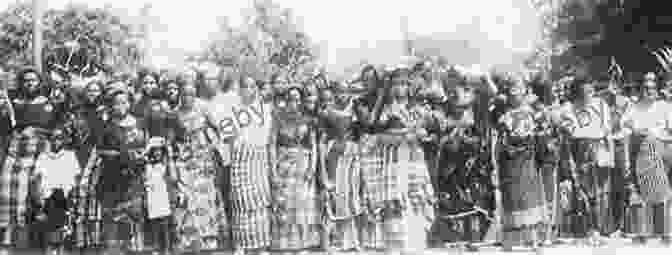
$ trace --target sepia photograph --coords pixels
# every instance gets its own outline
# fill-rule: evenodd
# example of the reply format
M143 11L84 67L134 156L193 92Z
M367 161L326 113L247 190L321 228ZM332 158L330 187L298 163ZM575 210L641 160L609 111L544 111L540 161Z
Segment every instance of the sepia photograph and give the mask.
M534 255L666 253L672 246L672 37L672 19L661 1L613 0L433 0L412 1L356 0L0 0L0 255L410 255L523 254Z

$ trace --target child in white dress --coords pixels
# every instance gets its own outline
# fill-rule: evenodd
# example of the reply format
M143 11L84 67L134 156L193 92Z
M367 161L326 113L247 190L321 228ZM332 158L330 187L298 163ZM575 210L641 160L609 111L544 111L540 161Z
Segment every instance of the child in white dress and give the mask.
M146 203L147 213L154 243L158 245L158 250L154 253L168 254L171 252L173 235L172 229L173 221L169 190L171 181L175 179L169 159L169 151L164 139L160 138L151 138L148 144L147 153L147 160L145 178L147 190L146 197Z
M48 254L63 254L64 245L67 238L71 231L69 218L71 213L71 205L66 196L75 185L75 177L81 170L74 150L64 149L69 140L64 129L56 128L51 135L49 151L41 155L38 161L34 176L37 185L33 186L38 189L35 192L40 208L36 217L41 227L39 229L45 243L43 243L47 249Z

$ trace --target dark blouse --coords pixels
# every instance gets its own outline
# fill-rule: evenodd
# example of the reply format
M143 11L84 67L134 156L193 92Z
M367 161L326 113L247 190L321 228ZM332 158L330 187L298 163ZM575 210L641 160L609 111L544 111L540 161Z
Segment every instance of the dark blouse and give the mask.
M355 139L359 139L362 135L367 134L376 134L384 129L376 125L377 120L373 120L373 123L367 123L369 118L370 118L371 114L379 114L373 112L377 98L374 94L370 94L362 98L355 100L354 105L355 112L357 120L352 124L352 128Z
M105 127L98 147L102 150L109 150L121 152L119 156L106 158L108 160L113 162L117 160L121 168L134 168L142 165L142 161L143 157L141 153L145 147L147 136L143 123L135 118L131 117L131 120L124 123L108 122Z
M279 114L277 119L278 131L277 142L278 146L284 146L291 147L300 146L306 148L310 148L313 144L311 137L315 131L313 119L302 115L303 114L296 114L283 112Z
M58 123L59 118L58 113L58 109L59 105L55 104L51 100L44 98L44 100L37 100L30 102L18 99L15 100L13 105L15 113L16 123L15 129L22 129L30 126L42 128L49 130L54 128Z

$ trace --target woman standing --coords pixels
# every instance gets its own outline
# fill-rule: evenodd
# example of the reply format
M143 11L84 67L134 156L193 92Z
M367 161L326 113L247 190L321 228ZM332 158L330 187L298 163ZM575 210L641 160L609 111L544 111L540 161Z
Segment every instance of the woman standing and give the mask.
M272 174L271 183L273 188L272 207L274 211L274 216L271 234L272 238L271 247L278 250L305 251L305 249L320 245L320 217L317 205L316 172L318 162L316 132L316 128L309 117L302 110L303 92L297 87L290 87L286 93L286 104L283 111L279 112L277 116L275 132L276 139L277 162Z
M426 116L424 110L417 107L410 107L408 100L410 96L408 80L404 70L397 69L390 75L390 104L385 107L380 116L379 123L386 130L379 135L379 141L384 147L384 166L381 176L383 180L382 191L383 196L382 213L385 248L389 254L411 254L425 249L426 245L428 232L433 221L434 215L433 207L434 203L434 193L420 141L427 137L424 120Z
M543 188L541 184L542 178L538 170L536 158L536 135L537 124L535 117L537 113L532 107L528 98L528 89L522 80L515 80L508 89L507 104L503 110L503 114L498 119L499 128L498 155L498 161L500 168L499 178L501 187L503 211L502 220L504 250L511 251L513 246L522 244L536 249L539 241L538 235L544 220L544 203Z
M640 87L640 97L626 112L622 118L623 126L631 132L630 141L633 171L626 172L626 186L630 193L630 207L629 212L630 230L635 236L634 241L640 243L646 242L646 237L652 235L662 238L664 242L670 244L670 218L672 191L669 178L670 161L668 157L672 140L670 133L670 105L659 98L658 89L653 73L648 73Z
M600 234L606 234L610 232L612 218L609 203L611 190L610 172L613 161L609 162L605 156L611 152L606 139L610 131L609 121L610 107L602 100L594 96L594 88L592 82L578 78L572 85L571 92L572 102L565 104L561 118L569 121L569 144L571 153L569 161L573 159L576 169L568 169L571 173L566 175L562 178L574 182L574 194L580 197L574 200L581 202L575 205L572 221L580 221L571 225L581 227L572 230L573 234L579 238L589 237L592 244L600 244ZM587 207L582 208L585 203ZM586 222L588 226L583 226Z
M272 149L273 138L272 133L272 105L263 102L254 79L248 76L243 76L239 82L239 89L240 103L233 106L232 112L235 125L237 129L233 143L232 165L228 179L228 189L226 193L230 202L228 206L231 222L233 246L238 255L253 251L264 254L271 244L271 187L269 181L270 171L274 156Z
M219 169L214 146L219 140L215 124L211 119L205 103L197 98L197 90L193 83L186 83L181 87L179 108L176 112L175 163L179 180L179 201L175 215L179 242L179 246L183 249L190 247L197 250L201 247L208 247L208 242L217 240L222 213L220 208L222 201L218 201L218 192L215 185L215 177Z
M382 80L374 66L370 65L363 68L360 76L363 86L366 91L364 96L354 101L353 109L355 114L355 121L352 127L354 139L359 141L361 172L364 184L362 197L367 216L360 219L361 233L360 237L363 248L372 249L381 249L385 248L382 222L379 220L381 211L377 209L382 206L383 198L381 191L383 182L380 177L383 169L383 152L382 147L375 142L376 136L380 129L377 122L383 104L385 88L382 85Z
M89 163L92 154L95 154L96 146L102 134L104 126L104 115L105 107L102 99L103 83L99 81L93 81L85 86L82 103L73 109L74 126L75 134L73 143L78 147L76 153L80 164L83 168L94 163ZM74 201L74 216L76 216L74 234L74 246L80 249L98 247L102 244L101 233L101 215L100 206L93 193L89 193L92 189L86 187L92 185L91 183L82 183L80 180L72 191L71 197ZM84 180L90 180L88 177Z
M136 90L136 92L131 95L133 95L131 109L131 113L137 118L143 119L148 115L151 105L155 102L160 100L161 96L161 91L159 86L160 78L158 73L147 70L144 70L138 73L138 84Z
M18 96L11 104L7 103L2 107L12 107L14 112L4 111L9 114L13 114L15 118L15 124L12 129L6 156L0 172L0 230L2 230L2 252L7 252L9 247L20 245L27 233L25 228L28 221L28 212L31 208L31 201L28 196L31 188L31 179L34 173L36 161L46 150L48 143L47 138L59 120L59 113L55 111L58 107L47 97L48 93L47 87L36 70L28 68L21 71L17 76Z
M320 127L324 132L321 142L321 156L322 162L320 170L323 201L325 210L326 230L327 249L350 250L359 249L359 236L356 218L362 211L361 198L361 173L359 147L354 138L352 129L354 117L350 104L337 106L332 89L323 89L321 93L321 115L322 119Z
M133 223L142 220L144 185L143 181L144 161L144 151L147 138L143 123L130 113L130 96L128 92L121 88L112 87L107 93L110 106L110 118L103 130L99 145L97 147L97 155L101 160L94 160L90 162L99 162L91 169L91 173L85 172L82 176L91 178L90 182L95 185L95 193L103 209L103 229L108 250L117 250L132 240L132 232L131 227Z

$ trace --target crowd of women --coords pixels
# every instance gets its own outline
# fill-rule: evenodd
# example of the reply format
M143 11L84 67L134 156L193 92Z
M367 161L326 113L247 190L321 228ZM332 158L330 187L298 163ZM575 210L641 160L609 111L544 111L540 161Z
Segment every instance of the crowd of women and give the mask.
M46 247L59 253L62 249L111 251L132 250L147 244L162 253L199 249L215 249L230 246L239 254L277 252L302 254L314 248L348 251L384 250L390 253L416 254L435 243L457 241L480 242L495 230L505 251L521 245L536 249L566 238L601 245L605 236L626 232L640 244L655 236L670 244L671 184L669 180L672 106L665 95L667 80L648 74L629 88L609 79L576 77L565 86L549 86L514 75L463 72L455 68L425 63L382 69L366 65L356 80L335 83L320 75L295 83L281 73L261 82L243 74L217 79L218 75L189 72L162 75L144 70L133 79L94 79L80 87L56 85L33 68L16 72L16 92L5 91L0 103L2 159L0 174L0 225L3 253L22 245ZM218 85L216 96L206 99L199 96L208 83Z

